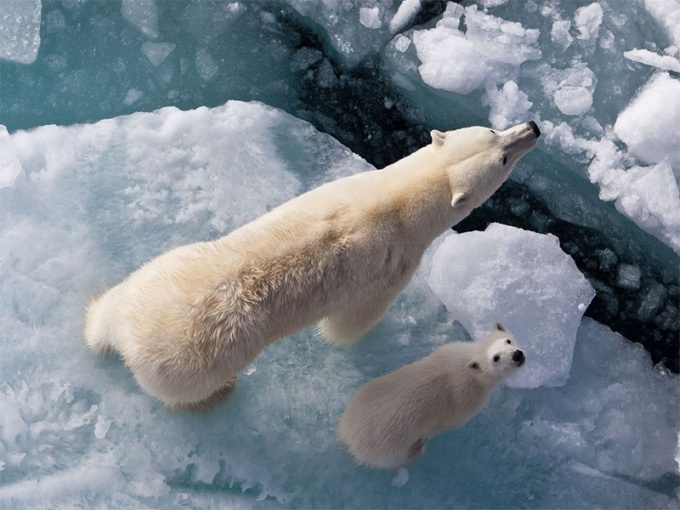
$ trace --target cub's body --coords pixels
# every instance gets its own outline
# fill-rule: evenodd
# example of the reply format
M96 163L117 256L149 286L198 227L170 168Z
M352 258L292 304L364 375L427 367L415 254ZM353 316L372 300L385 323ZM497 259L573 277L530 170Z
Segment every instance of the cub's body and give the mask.
M487 401L490 393L497 384L524 364L524 354L517 348L514 337L498 322L489 336L478 342L453 342L438 348L431 355L369 382L358 391L349 403L338 428L339 436L359 463L382 468L403 468L424 451L426 440L447 430L460 427L480 411Z

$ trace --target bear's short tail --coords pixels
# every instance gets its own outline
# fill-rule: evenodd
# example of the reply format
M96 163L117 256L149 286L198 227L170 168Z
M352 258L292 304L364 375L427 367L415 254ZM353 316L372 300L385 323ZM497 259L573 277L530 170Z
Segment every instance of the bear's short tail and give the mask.
M103 293L93 298L86 311L84 325L84 334L86 344L94 354L104 354L111 351L114 347L111 341L109 330L109 318L105 308L105 304L107 300L107 293Z

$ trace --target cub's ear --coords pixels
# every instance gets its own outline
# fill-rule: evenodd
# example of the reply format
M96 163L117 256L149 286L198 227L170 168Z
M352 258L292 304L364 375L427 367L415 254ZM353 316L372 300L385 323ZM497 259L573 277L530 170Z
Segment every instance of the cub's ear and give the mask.
M456 207L462 205L463 203L466 199L468 195L464 192L457 192L453 194L451 201L451 207L455 208Z
M469 369L477 371L480 370L480 366L478 362L474 360L471 360L467 365L467 366Z
M432 142L435 147L439 147L443 145L445 141L446 137L446 133L436 130L432 130L430 133L432 138Z
M494 325L494 329L498 330L496 331L507 332L507 330L505 326L501 323L499 322L495 322Z

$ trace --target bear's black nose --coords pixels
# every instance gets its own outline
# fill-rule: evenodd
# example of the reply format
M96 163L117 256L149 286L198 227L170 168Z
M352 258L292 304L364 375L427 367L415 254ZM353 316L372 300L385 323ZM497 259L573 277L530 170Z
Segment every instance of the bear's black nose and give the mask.
M520 364L522 364L525 358L524 354L521 350L517 350L513 352L512 356L512 360L519 363Z
M538 136L539 138L541 133L538 126L534 121L527 122L538 139Z

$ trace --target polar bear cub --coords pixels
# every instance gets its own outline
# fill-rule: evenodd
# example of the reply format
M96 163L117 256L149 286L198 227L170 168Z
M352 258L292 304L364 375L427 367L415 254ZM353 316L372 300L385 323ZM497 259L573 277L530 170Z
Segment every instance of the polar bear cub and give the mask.
M488 336L478 342L453 342L438 348L429 356L367 383L352 398L340 422L338 429L339 436L359 463L380 468L402 468L424 452L426 440L444 431L462 426L483 408L492 389L501 381L525 364L525 356L518 347L512 334L500 323L496 323Z
M432 131L432 143L383 169L370 171L330 182L293 199L222 238L179 247L151 260L121 283L94 299L85 313L85 340L93 352L117 351L143 389L171 408L207 411L234 391L236 375L272 342L316 322L324 338L347 345L357 339L379 321L390 304L410 280L426 248L437 237L482 204L505 181L518 159L534 147L541 132L533 121L500 131L475 126L448 132Z

